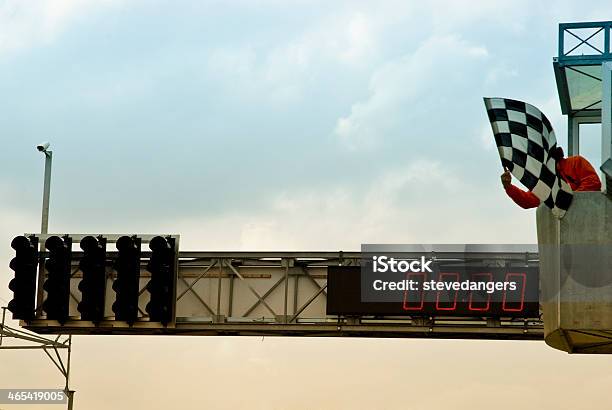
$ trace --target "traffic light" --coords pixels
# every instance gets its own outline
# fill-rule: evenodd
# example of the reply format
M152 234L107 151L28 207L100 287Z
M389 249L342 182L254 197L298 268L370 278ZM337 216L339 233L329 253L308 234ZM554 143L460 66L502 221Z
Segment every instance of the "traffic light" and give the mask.
M47 293L47 298L43 303L43 309L47 314L47 319L56 320L62 324L67 321L69 314L70 288L72 245L72 239L69 237L50 236L45 242L45 248L49 251L47 260L45 265L48 275L47 280L43 283L43 288Z
M16 252L16 256L10 262L9 267L15 271L15 278L9 282L9 289L13 291L15 297L8 303L8 308L13 314L13 319L30 320L34 317L35 309L36 277L36 271L38 259L38 238L34 237L17 236L11 241L11 246Z
M165 325L173 321L173 307L175 299L175 260L176 254L174 238L165 238L161 236L156 236L150 241L149 246L152 252L147 268L151 275L151 279L147 285L147 289L150 294L150 302L146 305L146 310L149 315L150 321L159 322Z
M78 287L82 295L81 301L78 305L78 310L81 314L81 319L96 322L100 322L104 317L105 296L106 288L106 274L105 270L106 256L106 239L102 237L85 236L80 242L80 246L84 253L80 263L80 267L83 277Z
M116 245L118 252L118 256L114 265L117 275L112 287L116 293L116 299L111 308L115 314L115 319L128 322L130 325L136 321L138 314L139 281L140 269L141 239L134 236L122 236L117 240Z

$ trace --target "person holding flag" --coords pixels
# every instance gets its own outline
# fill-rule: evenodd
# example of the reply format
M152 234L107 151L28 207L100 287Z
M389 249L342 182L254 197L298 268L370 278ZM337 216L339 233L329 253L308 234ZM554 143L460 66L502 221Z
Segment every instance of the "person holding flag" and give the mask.
M501 177L502 184L509 196L522 208L534 208L543 203L548 207L556 218L561 220L571 205L574 191L596 191L601 189L601 182L591 164L581 156L564 157L564 152L557 144L555 134L550 122L538 108L522 101L499 97L494 98L483 98L504 172ZM512 174L529 191L524 191L511 184Z
M556 147L552 150L551 155L556 161L556 168L560 177L568 183L573 191L601 191L601 182L593 166L583 157L579 155L564 158L564 153L562 147ZM512 178L510 171L506 170L501 176L501 181L506 193L516 204L525 209L533 208L539 206L541 202L539 198L530 191L524 191L517 187L511 183Z

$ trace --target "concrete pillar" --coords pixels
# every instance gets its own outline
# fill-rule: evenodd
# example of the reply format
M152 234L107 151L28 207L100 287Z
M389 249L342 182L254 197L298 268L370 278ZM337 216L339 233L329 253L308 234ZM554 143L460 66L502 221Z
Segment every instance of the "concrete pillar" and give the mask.
M542 205L536 212L540 263L541 303L543 312L545 339L547 344L557 349L572 353L612 353L612 201L600 192L575 192L572 205L562 220L554 218L549 209Z
M575 117L568 115L568 151L567 155L570 156L579 155L580 133L579 124Z

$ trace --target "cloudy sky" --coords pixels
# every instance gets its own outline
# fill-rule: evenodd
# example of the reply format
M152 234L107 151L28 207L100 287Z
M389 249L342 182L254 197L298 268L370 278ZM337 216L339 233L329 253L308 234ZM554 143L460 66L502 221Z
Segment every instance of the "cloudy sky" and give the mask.
M0 0L0 258L7 272L0 281L0 303L7 304L11 237L40 229L43 158L33 147L41 141L51 141L54 154L50 232L180 233L183 250L357 250L361 243L535 243L535 212L520 210L506 197L499 184L500 165L482 103L482 96L501 96L525 100L541 108L551 120L562 145L566 144L566 122L560 111L552 67L559 22L610 20L612 12L609 2L529 1L265 1L49 0L27 1ZM543 343L392 340L312 340L308 339L75 337L72 384L77 391L77 408L221 408L489 408L493 399L498 409L579 407L587 395L592 404L609 403L610 359L603 357L571 357L545 347ZM60 388L61 378L40 352L0 353L0 387ZM587 156L597 165L597 128L591 128L585 142Z

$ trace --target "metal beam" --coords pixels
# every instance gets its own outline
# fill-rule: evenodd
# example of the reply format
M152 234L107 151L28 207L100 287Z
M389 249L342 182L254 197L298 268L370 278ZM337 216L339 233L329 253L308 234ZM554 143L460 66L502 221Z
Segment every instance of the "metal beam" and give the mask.
M75 297L71 300L70 319L62 326L58 322L46 319L42 312L38 313L36 319L29 322L21 322L21 326L41 334L119 334L236 335L319 336L398 337L488 338L537 339L542 337L542 321L533 317L527 321L496 318L495 322L502 322L499 327L488 326L487 318L473 317L466 318L436 317L424 322L410 316L344 317L326 314L327 267L342 265L360 266L361 252L223 252L191 251L179 253L176 296L176 323L167 327L149 320L141 311L149 300L148 292L142 292L139 301L140 316L133 325L115 320L111 307L114 300L113 293L109 289L105 310L105 319L96 324L81 320L76 306L81 293L76 290L81 277L79 270L71 278L71 288ZM462 261L469 256L488 263L501 260L513 264L537 266L538 254L521 248L506 252L435 252L436 262L446 264L453 264ZM149 279L145 261L141 267L140 288L144 288ZM77 269L82 255L74 251L73 267ZM107 290L112 286L112 272L107 275ZM423 252L414 252L414 257L420 256Z

